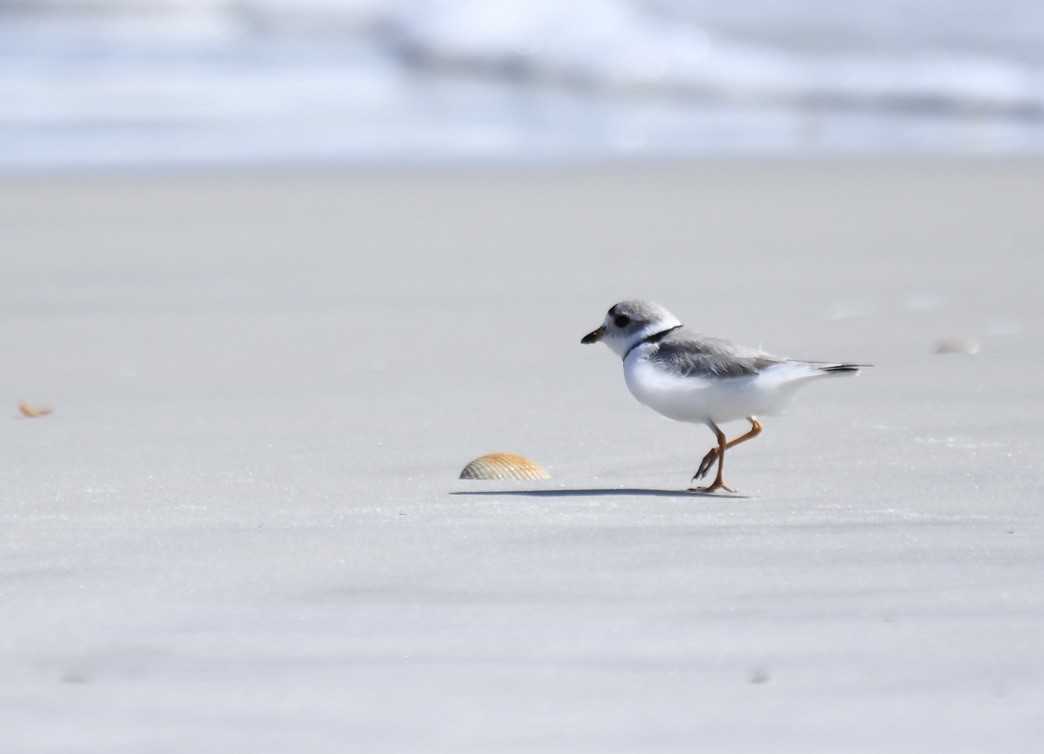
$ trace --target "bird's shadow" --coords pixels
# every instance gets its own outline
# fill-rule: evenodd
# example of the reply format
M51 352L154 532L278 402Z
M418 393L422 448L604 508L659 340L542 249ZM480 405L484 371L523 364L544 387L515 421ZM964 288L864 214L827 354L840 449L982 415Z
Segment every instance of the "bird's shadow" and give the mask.
M724 494L703 492L699 490L673 490L649 488L580 488L572 489L485 490L467 491L451 491L449 495L460 496L509 496L555 498L624 496L629 497L694 497L708 499L750 499L746 496L730 493Z

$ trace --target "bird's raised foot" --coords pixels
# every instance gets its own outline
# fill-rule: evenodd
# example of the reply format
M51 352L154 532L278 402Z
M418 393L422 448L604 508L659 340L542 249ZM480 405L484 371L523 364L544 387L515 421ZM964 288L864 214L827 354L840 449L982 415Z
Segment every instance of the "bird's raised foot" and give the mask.
M716 445L704 456L698 469L691 481L693 482L706 476L714 464L717 460L719 455L719 451Z
M710 494L719 490L723 490L730 493L734 493L737 491L720 481L715 481L715 482L704 487L692 487L687 490L691 492L697 492L705 494Z

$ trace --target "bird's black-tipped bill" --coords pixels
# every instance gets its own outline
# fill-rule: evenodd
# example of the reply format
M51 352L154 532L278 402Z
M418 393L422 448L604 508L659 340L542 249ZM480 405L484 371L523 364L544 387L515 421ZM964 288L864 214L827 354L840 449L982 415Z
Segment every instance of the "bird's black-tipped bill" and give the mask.
M604 327L599 327L599 328L584 336L581 341L582 344L592 344L601 340L604 334Z

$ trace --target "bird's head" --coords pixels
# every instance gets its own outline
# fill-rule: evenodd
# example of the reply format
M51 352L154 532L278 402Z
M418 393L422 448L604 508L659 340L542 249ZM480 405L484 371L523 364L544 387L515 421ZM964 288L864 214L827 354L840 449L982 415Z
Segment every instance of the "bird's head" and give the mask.
M648 337L680 325L681 323L663 307L656 303L640 300L628 300L616 304L609 309L601 326L583 337L581 341L584 345L603 341L619 357L624 357L631 348L640 341Z

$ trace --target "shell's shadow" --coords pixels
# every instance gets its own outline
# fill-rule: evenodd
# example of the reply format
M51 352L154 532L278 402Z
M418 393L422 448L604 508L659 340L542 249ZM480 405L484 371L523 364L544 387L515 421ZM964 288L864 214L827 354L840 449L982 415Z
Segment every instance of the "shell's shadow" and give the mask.
M676 490L645 488L581 488L574 489L489 490L455 491L448 493L455 496L514 496L555 498L562 497L603 497L607 496L644 497L693 497L709 499L748 499L745 495L708 493L695 490Z

